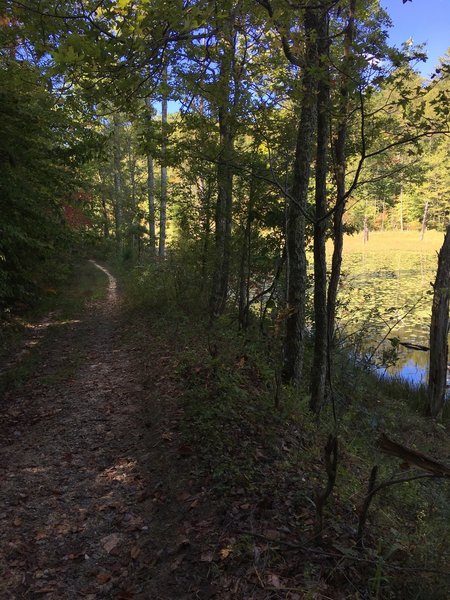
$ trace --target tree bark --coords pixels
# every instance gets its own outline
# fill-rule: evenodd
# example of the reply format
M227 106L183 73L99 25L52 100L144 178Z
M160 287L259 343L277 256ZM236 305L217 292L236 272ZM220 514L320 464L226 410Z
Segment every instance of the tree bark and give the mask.
M336 319L337 297L342 265L343 242L344 230L343 220L346 204L346 187L345 183L346 171L346 144L348 128L349 96L349 87L351 83L350 73L352 58L352 44L354 36L356 0L349 0L348 15L344 41L344 55L342 67L341 96L339 111L339 118L336 139L334 143L336 194L336 209L333 216L333 232L334 242L331 272L328 290L327 307L328 325L328 342L330 346L334 337Z
M402 184L400 191L400 229L403 233L404 229L403 210L403 186Z
M315 9L306 8L304 18L304 24L306 40L304 68L302 78L303 97L300 118L298 127L291 196L288 204L286 233L287 237L287 251L288 265L286 334L284 348L283 380L298 385L301 379L303 366L305 326L306 280L305 226L311 163L313 152L313 143L316 126L316 102L317 78L313 68L317 65L317 21Z
M251 237L253 217L254 196L255 185L253 175L250 184L246 222L244 231L242 249L240 269L239 302L239 324L242 329L247 329L249 321L249 297L250 275L251 253Z
M113 146L114 180L114 204L115 226L115 234L116 240L120 245L122 242L122 228L123 214L122 183L121 160L120 137L120 124L117 115L115 115L113 121Z
M363 242L364 244L368 243L369 239L369 231L367 214L366 209L367 211L367 207L366 206L364 215L363 232Z
M427 217L429 205L429 201L428 199L425 203L422 221L421 234L420 238L422 242L423 241L426 229L427 223Z
M445 400L448 353L448 341L450 282L450 223L447 227L445 238L438 257L438 267L434 287L430 334L430 357L428 391L428 409L430 416L435 417L440 416Z
M103 234L105 239L109 239L109 224L108 213L106 203L106 197L104 189L102 189L101 194L102 218L103 216Z
M151 255L155 255L156 243L156 226L155 203L154 167L153 157L149 150L147 156L147 190L148 212L149 240L149 246ZM151 127L151 122L153 110L150 98L147 98L148 116L148 126Z
M166 251L166 232L167 210L167 166L166 162L167 144L167 120L168 104L167 81L167 65L165 65L163 69L162 83L163 83L161 120L162 128L161 157L161 186L160 209L159 247L159 257L165 257Z
M313 412L318 413L323 405L325 400L327 369L328 336L327 317L327 269L326 265L327 193L328 156L330 105L330 94L328 56L328 9L323 9L319 19L318 30L318 52L320 59L320 78L318 84L317 107L317 141L315 185L314 260L314 351L311 378L311 390L310 407Z
M224 26L223 37L223 50L221 58L219 77L218 119L219 123L219 153L217 171L217 197L215 217L216 239L214 272L210 300L210 314L213 318L218 316L224 312L228 294L232 221L233 177L232 163L234 152L234 132L230 91L230 87L232 76L235 47L233 36L234 22L234 14Z
M149 153L147 156L147 187L148 209L149 238L150 251L152 255L155 253L156 241L155 214L155 204L154 181L154 173L153 158Z

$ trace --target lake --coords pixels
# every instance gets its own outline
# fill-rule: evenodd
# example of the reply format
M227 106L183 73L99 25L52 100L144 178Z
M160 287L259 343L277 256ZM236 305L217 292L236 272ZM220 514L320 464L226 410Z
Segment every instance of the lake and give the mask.
M362 234L347 236L344 242L343 273L339 299L338 325L342 342L353 347L358 354L374 361L382 375L400 377L415 385L427 382L429 352L410 349L397 344L401 342L429 346L429 330L433 290L431 284L434 280L437 266L437 254L443 242L443 233L428 230L422 242L417 231L375 232L370 234L369 241L364 245Z

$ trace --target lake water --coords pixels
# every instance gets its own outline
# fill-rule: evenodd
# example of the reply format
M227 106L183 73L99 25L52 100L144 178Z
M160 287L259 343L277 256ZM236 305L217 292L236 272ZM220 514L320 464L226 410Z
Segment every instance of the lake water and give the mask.
M374 243L356 244L352 239L350 251L344 251L343 270L338 317L343 342L354 348L359 355L368 357L378 365L380 375L400 377L415 385L427 382L429 352L409 349L401 345L397 345L397 341L428 346L432 299L432 288L437 266L437 250L440 246L443 236L435 231L426 244L421 244L417 232L374 233ZM393 342L396 346L394 365L393 346Z

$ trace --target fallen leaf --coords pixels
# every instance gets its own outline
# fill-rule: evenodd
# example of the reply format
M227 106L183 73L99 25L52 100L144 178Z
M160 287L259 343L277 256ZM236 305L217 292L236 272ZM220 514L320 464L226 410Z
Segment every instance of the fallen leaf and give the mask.
M134 596L131 592L123 591L119 593L119 594L116 598L116 600L133 600Z
M186 444L182 444L178 449L178 452L181 457L188 457L192 455L193 453L193 451L191 447Z
M133 560L137 559L140 554L141 550L139 546L137 545L136 545L132 547L130 553L131 557Z
M138 530L141 529L144 524L142 517L133 515L127 515L125 518L127 529L130 531Z
M66 555L63 556L63 560L67 561L70 560L76 560L82 558L84 559L84 552L79 552L77 553L70 553Z
M122 539L120 535L114 533L107 536L101 539L101 543L104 549L108 554L112 552L119 544L122 540Z
M221 549L219 554L221 559L224 560L229 557L229 556L232 552L232 550L230 547L226 547Z
M209 563L213 561L213 552L209 551L209 552L202 553L200 559L201 562L205 562Z
M66 523L61 523L56 526L56 532L59 534L63 535L67 534L71 531L71 527L70 524Z
M279 532L275 530L269 529L264 532L265 537L271 540L275 540L279 539Z
M96 577L97 582L101 585L103 585L110 581L112 577L111 573L104 571L99 573L98 573Z
M281 585L279 577L275 574L269 574L268 579L268 583L272 586L277 589L281 589Z
M175 552L179 552L190 546L190 540L187 538L183 538L183 539L179 541L175 549Z

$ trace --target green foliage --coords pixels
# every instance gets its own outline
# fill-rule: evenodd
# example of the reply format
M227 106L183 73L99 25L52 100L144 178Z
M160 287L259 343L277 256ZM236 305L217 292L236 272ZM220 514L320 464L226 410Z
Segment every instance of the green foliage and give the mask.
M63 201L69 202L72 174L67 162L69 151L67 139L63 138L67 125L66 117L59 109L54 107L54 100L44 88L38 72L29 65L12 62L0 64L0 110L2 114L0 144L0 209L2 216L0 244L0 310L8 309L17 302L29 304L42 287L54 285L54 279L63 271L57 267L59 262L64 269L64 256L71 242L71 234L65 224L62 212Z
M148 311L162 316L191 315L206 316L206 301L203 292L205 283L201 275L201 263L196 245L192 244L181 251L174 248L169 252L166 261L151 257L147 264L138 264L125 274L125 280L127 303L134 310L138 310L141 314Z

